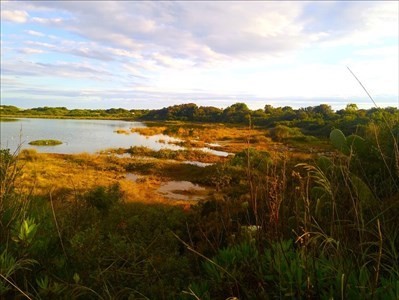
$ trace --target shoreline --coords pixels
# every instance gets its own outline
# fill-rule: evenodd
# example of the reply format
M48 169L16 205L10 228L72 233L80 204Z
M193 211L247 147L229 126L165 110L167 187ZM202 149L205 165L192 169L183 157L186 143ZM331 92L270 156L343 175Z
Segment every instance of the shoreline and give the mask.
M72 116L62 116L42 115L11 115L5 114L7 115L0 114L0 121L1 123L1 119L5 119L16 118L14 119L21 118L44 119L69 119L74 120L78 119L85 120L115 120L128 121L132 121L143 122L136 119L132 119L117 117L113 118L107 117L92 117L88 116L84 117Z

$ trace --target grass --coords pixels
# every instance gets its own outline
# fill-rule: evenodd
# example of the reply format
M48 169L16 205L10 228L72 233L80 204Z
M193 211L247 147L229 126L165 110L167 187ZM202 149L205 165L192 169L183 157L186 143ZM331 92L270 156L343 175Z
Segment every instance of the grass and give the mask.
M156 124L146 123L150 127L142 128L133 128L131 132L136 132L140 134L149 136L159 134L164 134L184 139L197 140L207 143L213 143L217 141L240 140L246 141L248 136L248 130L246 127L221 124L204 124L176 122L165 122L162 125L155 123ZM262 134L262 130L252 130L251 136Z
M118 134L124 134L128 135L129 133L129 131L124 129L118 129L114 131Z
M177 161L190 158L201 159L201 154L191 150L179 151L156 151L143 147L131 147L132 157L82 154L75 155L41 154L31 150L21 151L18 164L25 167L17 169L1 150L0 263L6 271L0 284L0 298L16 298L20 294L34 298L95 298L91 295L69 293L78 285L95 292L96 298L194 299L181 297L183 293L198 299L399 299L399 226L397 222L399 192L395 166L398 162L397 145L397 139L381 126L369 144L353 143L345 137L332 139L336 149L345 149L342 145L350 146L353 151L332 154L312 162L303 156L307 148L314 147L319 151L324 147L319 140L305 136L295 129L285 127L274 133L279 142L271 142L272 131L242 127L174 122L167 122L141 130L145 135L159 132L178 137L185 142L218 143L238 155L228 161L203 168L183 164ZM207 185L216 192L209 201L190 203L166 199L157 190L167 180L186 180ZM38 211L10 210L3 202L14 206L21 193ZM140 173L140 180L134 181L126 178L126 172ZM37 261L37 266L22 263L25 258ZM191 191L176 190L176 193L189 195ZM13 290L2 294L1 286ZM21 266L8 273L18 262ZM10 211L14 214L10 223Z
M201 178L205 177L207 172L204 168L156 159L145 161L141 159L123 158L104 155L94 155L85 153L72 155L39 153L31 149L21 151L19 156L20 164L24 166L22 175L19 181L18 186L23 193L28 193L34 189L34 196L46 196L51 192L55 198L59 197L67 201L73 201L77 196L82 194L89 189L99 186L108 186L119 183L126 202L161 203L165 203L174 205L185 204L184 201L174 201L166 198L156 192L162 183L169 180L192 180L198 182ZM141 180L134 182L125 177L126 172L134 172L144 176Z
M132 128L131 130L142 135L149 136L164 134L181 139L181 141L172 143L175 144L186 147L207 147L212 149L235 153L242 151L248 147L248 142L255 145L260 150L270 149L270 146L274 143L266 136L269 133L265 130L255 128L249 130L247 127L222 124L209 124L181 122L174 122L146 122L148 127L144 128ZM220 146L211 146L207 144L217 144Z
M214 163L224 161L226 158L214 155L200 150L192 150L188 149L184 150L177 150L161 149L157 151L151 149L146 147L140 146L135 146L129 148L126 152L131 154L133 156L145 156L152 157L160 159L166 159L182 161L197 161L205 163Z
M272 141L273 132L269 129L256 128L249 128L245 126L240 126L228 124L200 123L173 121L165 122L145 122L148 127L142 128L132 128L131 131L146 136L162 134L168 135L180 139L180 141L169 143L188 148L206 147L211 149L233 153L237 153L246 150L249 146L259 151L266 151L272 154L273 157L280 157L284 155L297 159L310 160L319 152L324 152L328 151L332 148L324 141L307 136L304 136L298 139L287 139L283 141Z
M36 140L29 142L30 145L41 146L53 146L62 144L64 142L57 140L49 139L47 140Z
M385 202L391 198L383 197L377 206L370 202L369 191L354 174L368 169L369 157L358 156L364 168L356 169L354 157L337 155L307 164L297 164L290 152L282 153L288 156L281 160L267 152L247 151L226 162L202 168L181 163L177 161L196 152L156 151L143 147L131 147L132 157L119 157L112 155L91 155L86 153L75 155L43 154L30 150L23 150L18 159L24 167L15 187L19 191L51 202L55 223L58 233L54 234L55 241L67 241L65 254L70 260L67 267L61 265L60 269L70 268L70 273L57 275L64 280L80 280L101 295L113 295L130 285L151 299L177 298L171 295L186 289L198 299L223 299L236 297L242 299L272 298L303 299L398 299L398 226L396 222L398 192L392 193L392 204ZM186 180L207 185L217 191L210 201L202 202L173 201L159 193L158 188L167 180ZM37 242L36 247L48 248L45 242L46 233L31 240L28 230L31 226L46 224L43 219L29 219L21 237L30 242L16 248L25 251L26 245ZM117 205L107 209L107 213L96 211L111 194L113 186L118 186ZM163 283L156 288L153 283L155 277L163 281L174 277L179 274L182 279L168 290ZM269 141L265 135L247 137L246 145L257 147ZM182 206L178 219L170 219L170 209L180 209L177 204ZM128 171L140 175L140 180L132 181L124 176ZM20 280L14 289L31 290ZM318 143L301 139L294 140L305 147L307 142ZM141 273L140 266L147 261L149 268ZM178 194L190 195L192 191L176 190ZM131 280L135 273L142 286ZM63 255L59 247L57 259L61 259ZM182 243L179 248L172 234ZM168 204L161 208L152 209L159 204ZM43 254L40 264L47 264ZM141 204L146 210L137 211ZM149 255L147 260L140 249ZM176 260L169 260L173 252ZM378 184L377 189L388 189ZM28 252L20 252L20 258ZM176 263L184 264L185 269Z
M131 131L133 133L138 133L141 135L147 136L151 136L155 135L164 134L165 131L167 127L163 126L159 127L154 127L136 128L132 128Z

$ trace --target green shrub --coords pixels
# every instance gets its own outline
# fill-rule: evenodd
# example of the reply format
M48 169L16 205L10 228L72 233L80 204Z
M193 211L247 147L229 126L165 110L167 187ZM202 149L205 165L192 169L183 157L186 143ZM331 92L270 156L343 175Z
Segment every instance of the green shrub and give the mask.
M115 184L108 187L100 186L96 187L84 195L85 200L88 205L95 208L103 214L107 214L111 207L122 200L123 195L120 189L120 184Z

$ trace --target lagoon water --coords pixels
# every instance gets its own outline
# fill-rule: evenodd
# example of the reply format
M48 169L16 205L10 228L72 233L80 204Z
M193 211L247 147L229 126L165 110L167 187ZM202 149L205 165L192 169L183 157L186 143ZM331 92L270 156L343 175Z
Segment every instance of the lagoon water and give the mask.
M167 141L175 141L175 139L165 135L160 135L148 137L142 136L137 133L123 134L117 134L115 131L119 129L130 131L130 128L139 127L147 127L142 122L131 122L116 120L87 120L65 119L40 119L22 118L11 122L0 122L0 126L1 140L0 145L1 149L9 148L13 153L20 144L22 149L29 148L33 148L40 152L55 153L63 153L68 154L85 152L92 153L111 148L128 148L131 146L144 146L156 150L163 148L175 150L183 148L172 144L157 142L161 139ZM32 141L41 139L54 139L62 141L63 144L55 146L34 146L27 144Z

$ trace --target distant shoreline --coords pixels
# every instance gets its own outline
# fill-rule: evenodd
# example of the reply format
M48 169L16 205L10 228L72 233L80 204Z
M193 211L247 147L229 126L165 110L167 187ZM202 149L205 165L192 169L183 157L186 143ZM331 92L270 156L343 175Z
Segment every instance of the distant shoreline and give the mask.
M83 117L75 116L61 116L41 115L16 115L0 114L0 121L3 119L16 118L14 119L21 118L44 119L71 119L92 120L111 120L132 121L137 121L137 119L131 119L119 117L113 117L115 118L109 117L104 117L98 116L100 117L87 116Z

